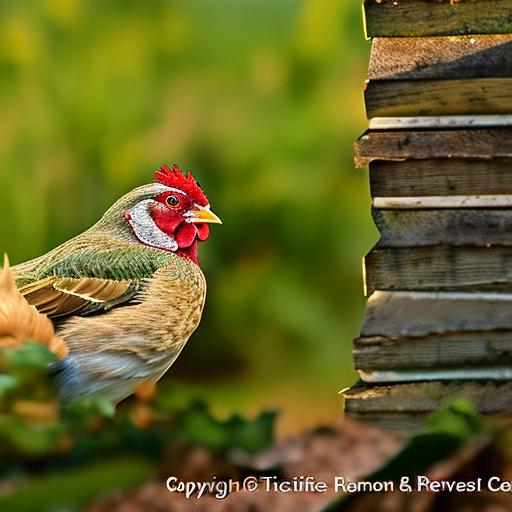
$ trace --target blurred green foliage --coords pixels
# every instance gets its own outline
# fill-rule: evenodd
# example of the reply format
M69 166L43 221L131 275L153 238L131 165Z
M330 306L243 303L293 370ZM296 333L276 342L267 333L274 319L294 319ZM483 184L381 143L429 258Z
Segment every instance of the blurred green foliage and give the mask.
M0 8L0 250L8 252L14 264L38 256L91 225L117 197L152 179L152 171L162 164L176 162L185 169L191 169L206 191L214 210L225 222L199 251L210 289L203 322L171 373L173 393L202 396L218 410L256 410L263 405L280 406L298 423L336 417L342 410L337 390L352 383L351 339L357 334L363 311L361 258L377 238L370 219L366 173L353 170L352 141L365 129L362 92L369 47L363 36L359 3L340 0L186 0L108 0L2 0Z
M0 479L4 490L0 494L0 509L22 511L55 510L59 508L74 509L107 491L130 488L156 475L164 464L184 465L186 450L201 447L221 460L235 451L248 457L269 447L273 443L275 412L263 412L255 420L247 420L236 414L226 420L219 420L213 416L206 405L200 402L181 403L163 398L158 394L149 401L128 400L116 409L114 405L98 397L74 402L63 408L57 402L57 393L48 376L47 366L56 359L45 346L30 342L17 347L0 351ZM173 449L181 451L181 457L169 455Z
M123 453L131 451L159 458L163 449L170 441L201 446L220 453L237 448L248 454L254 454L268 447L273 442L275 413L265 411L253 421L248 421L236 414L226 420L217 420L204 403L197 401L182 403L161 399L158 394L148 403L137 400L128 400L116 409L113 404L99 397L75 401L65 407L59 407L57 400L57 393L47 373L48 364L56 360L45 346L35 343L27 343L19 347L0 351L0 375L9 385L0 385L0 477L12 472L13 464L23 464L27 457L40 457L49 466L71 465L117 452Z

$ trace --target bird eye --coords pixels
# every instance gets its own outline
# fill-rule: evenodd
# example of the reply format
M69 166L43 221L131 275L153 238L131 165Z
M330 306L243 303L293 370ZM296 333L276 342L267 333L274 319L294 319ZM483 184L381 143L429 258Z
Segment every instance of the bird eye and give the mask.
M175 207L179 205L180 203L180 199L178 196L174 195L171 195L166 198L166 204L172 207Z

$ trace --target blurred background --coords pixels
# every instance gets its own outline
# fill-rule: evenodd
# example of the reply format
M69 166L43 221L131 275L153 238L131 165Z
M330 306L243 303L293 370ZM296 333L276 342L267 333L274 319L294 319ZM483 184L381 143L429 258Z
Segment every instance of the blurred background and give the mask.
M377 238L370 216L367 174L352 167L352 142L366 128L362 92L370 44L364 40L359 2L340 0L144 0L26 0L2 0L0 8L0 250L8 253L13 264L36 257L90 226L118 198L132 188L151 181L153 171L163 163L178 163L183 170L192 170L224 224L212 230L210 241L200 247L201 265L208 279L209 293L203 322L162 385L175 401L201 397L220 418L237 411L249 417L264 409L279 409L278 432L292 433L308 426L337 421L343 412L339 390L355 382L351 358L351 339L357 335L364 308L361 260Z

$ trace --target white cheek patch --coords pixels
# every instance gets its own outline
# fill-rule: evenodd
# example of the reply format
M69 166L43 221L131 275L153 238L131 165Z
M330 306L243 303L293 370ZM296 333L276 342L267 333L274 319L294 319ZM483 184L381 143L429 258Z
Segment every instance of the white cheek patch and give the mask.
M144 244L157 248L170 251L176 251L178 248L178 244L175 239L164 232L156 225L149 212L149 205L156 202L151 199L147 199L139 202L128 211L130 215L129 222L136 237Z

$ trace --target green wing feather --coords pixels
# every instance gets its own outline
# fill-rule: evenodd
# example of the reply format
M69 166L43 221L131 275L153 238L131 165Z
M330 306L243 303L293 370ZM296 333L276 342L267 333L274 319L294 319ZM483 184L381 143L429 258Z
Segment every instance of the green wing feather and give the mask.
M87 250L77 251L59 258L50 257L46 260L37 260L38 265L28 272L22 272L17 276L17 285L22 295L41 312L53 318L79 314L82 315L101 312L131 301L143 288L146 280L169 261L172 256L168 253L143 246L136 246L101 250L94 252Z

